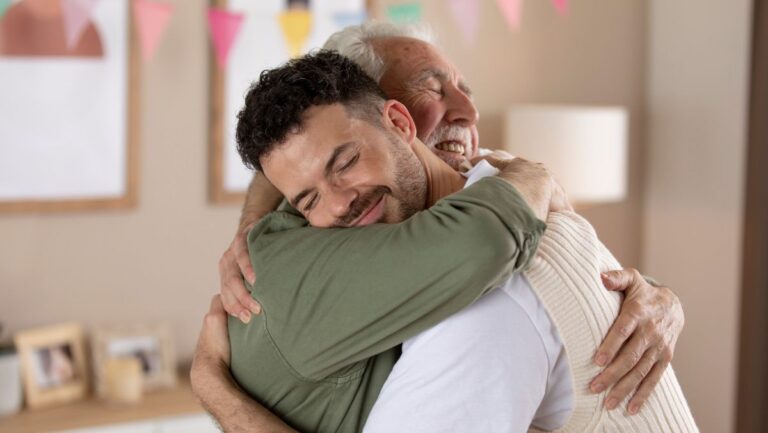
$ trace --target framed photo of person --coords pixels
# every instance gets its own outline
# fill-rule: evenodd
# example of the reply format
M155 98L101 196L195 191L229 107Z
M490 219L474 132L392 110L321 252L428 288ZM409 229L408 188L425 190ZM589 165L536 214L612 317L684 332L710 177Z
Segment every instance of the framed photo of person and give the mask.
M105 366L110 359L121 358L133 358L139 360L144 391L148 391L175 386L177 378L175 353L170 328L165 325L146 325L148 326L118 327L99 329L93 331L91 341L93 358L96 394L100 397L105 397Z
M322 47L329 36L347 26L361 23L367 18L368 0L211 0L212 6L242 13L245 17L230 52L227 66L218 65L214 51L210 55L210 99L211 103L209 177L209 197L212 202L226 204L241 204L254 173L245 167L236 150L235 133L238 113L243 105L245 95L251 83L257 79L263 70L276 67L293 58Z
M4 120L0 129L0 212L37 212L125 208L135 205L138 187L139 85L140 60L131 19L131 2L127 0L93 2L50 0L1 1L0 31L0 117Z
M70 323L17 332L14 339L21 361L23 384L27 406L31 408L39 408L82 399L87 393L89 383L87 361L85 354L83 329L79 324Z

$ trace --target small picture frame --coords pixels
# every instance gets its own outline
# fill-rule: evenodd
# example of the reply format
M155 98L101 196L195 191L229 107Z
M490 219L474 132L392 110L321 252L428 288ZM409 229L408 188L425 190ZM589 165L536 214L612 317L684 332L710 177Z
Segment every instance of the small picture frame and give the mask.
M17 332L14 339L21 361L23 381L27 406L32 409L45 407L75 401L83 398L87 395L89 381L86 354L84 347L84 335L82 326L74 322Z
M168 325L159 324L127 327L112 327L93 330L91 344L92 344L95 386L96 394L100 397L105 397L105 365L110 359L131 357L138 359L141 366L143 390L148 391L165 388L170 388L176 385L177 376L176 371L176 362L171 331Z

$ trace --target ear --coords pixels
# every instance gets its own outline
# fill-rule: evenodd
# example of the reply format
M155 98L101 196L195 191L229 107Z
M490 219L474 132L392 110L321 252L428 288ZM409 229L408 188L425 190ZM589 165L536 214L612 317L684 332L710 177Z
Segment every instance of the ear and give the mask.
M393 129L395 133L401 136L409 145L413 145L416 135L416 127L414 121L406 107L398 101L394 100L389 100L384 104L383 113L385 126Z

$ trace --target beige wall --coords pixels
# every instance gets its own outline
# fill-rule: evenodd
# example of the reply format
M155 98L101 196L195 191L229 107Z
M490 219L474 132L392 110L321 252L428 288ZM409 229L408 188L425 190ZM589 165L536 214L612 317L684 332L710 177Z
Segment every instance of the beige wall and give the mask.
M675 288L685 307L687 326L676 352L675 367L702 432L733 432L738 338L738 308L740 296L746 119L751 16L751 2L747 0L666 1L656 0L650 3L648 101L649 170L646 179L646 219L643 261L646 271Z
M203 1L176 1L176 10L154 60L143 68L140 161L139 205L133 210L61 214L0 216L0 318L11 330L74 319L90 325L131 323L162 320L171 323L177 336L177 346L182 357L189 357L210 295L218 290L217 261L234 231L239 212L235 207L214 207L206 201L207 117L207 37Z
M206 201L207 115L207 34L203 12L205 1L174 1L176 10L154 60L143 68L140 188L140 203L136 209L117 212L0 216L0 318L11 330L74 319L90 325L166 320L174 327L180 356L189 358L209 296L218 290L217 259L232 237L239 212L236 207L213 206ZM464 45L448 12L442 9L444 1L426 1L426 19L433 24L448 54L466 74L475 91L481 114L481 133L483 145L493 147L502 141L500 115L507 105L520 102L551 102L627 105L632 112L631 175L629 199L624 203L597 207L586 211L608 244L626 264L637 265L640 255L642 149L641 144L645 38L644 3L640 0L614 2L584 0L574 4L572 16L566 19L557 16L547 2L527 2L522 30L511 33L491 2L482 2L480 44L475 48Z
M481 145L493 148L503 144L502 115L511 104L548 103L618 105L627 107L630 113L629 196L623 203L594 206L580 211L593 222L604 241L624 265L640 267L642 200L643 142L643 109L645 70L645 2L641 0L606 1L602 0L581 0L571 5L571 14L566 18L558 16L548 1L524 1L524 15L521 28L516 32L509 30L494 1L481 1L480 28L477 46L466 45L444 0L423 0L425 17L437 33L438 43L464 74L473 90L480 113ZM382 6L403 2L398 0L377 1Z

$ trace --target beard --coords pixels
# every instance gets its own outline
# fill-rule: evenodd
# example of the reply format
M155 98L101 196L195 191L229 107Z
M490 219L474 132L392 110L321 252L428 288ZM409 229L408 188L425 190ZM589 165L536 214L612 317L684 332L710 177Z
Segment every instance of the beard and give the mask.
M426 203L427 191L427 180L425 170L421 162L411 150L407 149L397 149L396 154L395 163L396 185L400 192L398 197L399 209L398 220L393 222L403 221L418 212L424 209Z
M434 151L436 149L446 152L456 153L456 157L464 156L465 157L471 156L472 148L472 133L469 127L452 124L444 124L438 126L429 137L426 137L425 143L430 150ZM455 149L440 148L446 145L440 143L452 143L447 146L453 145ZM457 145L461 147L460 152L457 152L455 148Z
M394 166L394 184L392 188L385 186L377 186L367 193L354 200L350 206L350 211L336 221L335 226L340 227L349 227L365 212L381 199L383 195L388 195L392 198L397 209L383 215L381 220L375 222L395 223L403 221L425 208L427 193L427 180L425 170L421 162L406 143L393 133L386 131L391 148Z

